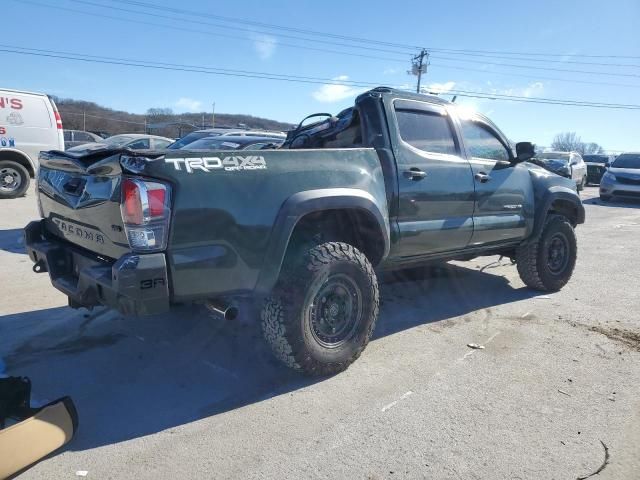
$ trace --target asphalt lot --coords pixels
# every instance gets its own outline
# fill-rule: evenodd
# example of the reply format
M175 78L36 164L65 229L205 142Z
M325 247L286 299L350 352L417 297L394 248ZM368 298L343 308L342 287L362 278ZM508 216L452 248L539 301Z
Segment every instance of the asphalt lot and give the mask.
M382 286L383 306L374 339L358 362L342 374L331 378L310 380L294 374L271 359L255 323L247 315L232 324L212 321L198 308L184 307L169 315L132 319L102 309L74 311L66 307L66 298L50 286L48 275L35 275L22 247L21 228L38 214L33 196L3 201L0 222L0 358L8 375L30 375L38 403L71 394L79 410L80 430L73 442L64 450L21 474L20 479L74 479L78 470L88 470L88 478L172 479L177 478L287 478L390 479L394 478L475 479L575 479L595 472L609 455L605 469L592 478L639 479L640 467L640 202L599 203L596 187L583 192L588 222L578 228L578 264L572 281L559 293L544 296L525 288L510 262L492 257L406 275L387 276ZM482 351L468 348L468 342L486 346Z

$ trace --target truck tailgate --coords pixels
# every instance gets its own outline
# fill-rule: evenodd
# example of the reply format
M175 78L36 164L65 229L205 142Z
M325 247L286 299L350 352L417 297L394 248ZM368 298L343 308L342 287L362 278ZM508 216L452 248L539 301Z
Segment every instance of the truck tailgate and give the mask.
M107 149L98 152L79 153L51 151L41 154L37 188L41 210L46 231L54 235L102 256L117 259L130 250L123 224L120 208L122 170L119 161L121 152Z

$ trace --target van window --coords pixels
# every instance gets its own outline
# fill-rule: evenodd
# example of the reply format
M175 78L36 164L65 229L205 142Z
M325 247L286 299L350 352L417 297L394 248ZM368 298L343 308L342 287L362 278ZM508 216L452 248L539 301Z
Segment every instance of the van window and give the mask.
M18 95L13 95L10 93L0 98L0 124L6 125L11 127L52 128L52 119L50 118L45 99L38 97Z

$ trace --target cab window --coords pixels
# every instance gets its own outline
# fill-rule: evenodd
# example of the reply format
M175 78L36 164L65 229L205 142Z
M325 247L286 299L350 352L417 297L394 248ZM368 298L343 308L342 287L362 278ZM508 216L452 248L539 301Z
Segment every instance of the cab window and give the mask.
M510 156L507 149L495 134L482 124L465 119L461 121L462 133L464 138L468 153L471 157L499 161L510 161Z
M457 150L452 130L449 121L447 117L438 113L425 111L415 110L396 109L396 116L401 139L415 148L427 152L452 155L457 155Z

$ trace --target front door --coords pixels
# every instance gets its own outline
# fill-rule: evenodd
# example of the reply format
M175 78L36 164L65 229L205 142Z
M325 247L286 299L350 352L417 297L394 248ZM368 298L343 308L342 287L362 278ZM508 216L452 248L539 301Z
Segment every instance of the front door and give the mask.
M394 145L399 191L396 237L390 255L392 261L410 260L434 253L462 249L469 244L473 231L474 186L472 172L468 161L461 156L461 149L450 117L442 105L419 101L394 100L387 110L395 112L389 122L392 137L399 139Z
M507 146L507 142L489 122L480 118L466 118L460 120L462 134L467 154L474 175L475 191L474 231L470 246L477 246L494 243L498 244L517 240L526 237L526 218L533 215L533 212L527 212L525 208L530 208L534 205L532 184L529 171L525 165L511 163L513 154Z

